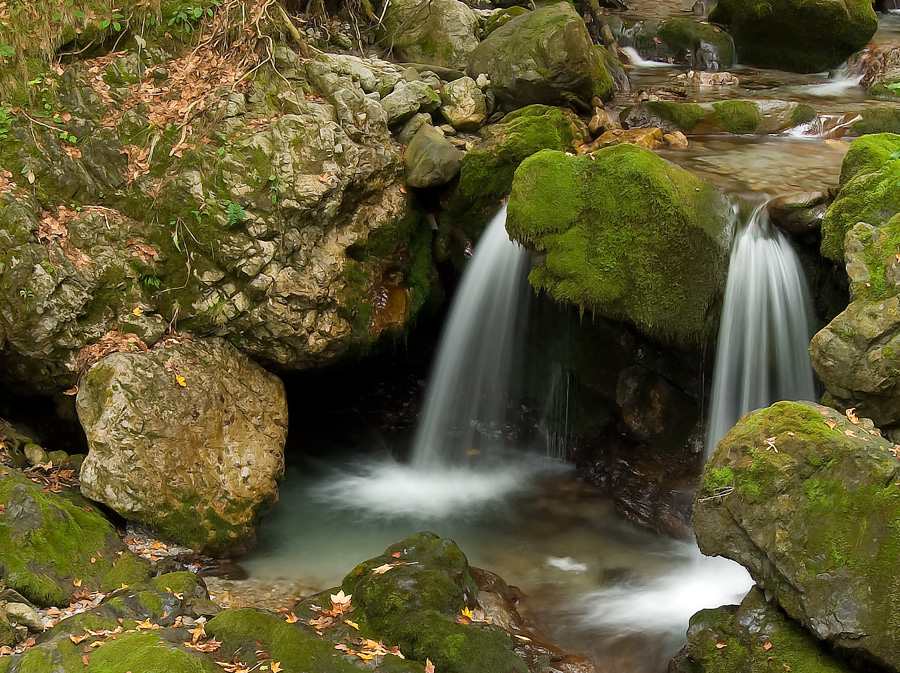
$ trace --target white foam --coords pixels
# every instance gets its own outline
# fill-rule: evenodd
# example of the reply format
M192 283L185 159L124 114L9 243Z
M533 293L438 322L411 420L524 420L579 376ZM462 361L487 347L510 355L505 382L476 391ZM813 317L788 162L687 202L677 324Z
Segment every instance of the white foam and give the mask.
M650 60L645 60L634 47L622 47L622 49L627 55L631 64L632 65L637 68L648 68L671 67L673 66L669 63Z
M571 557L551 557L553 556L547 558L546 563L548 566L569 572L586 572L588 569L588 565L577 561Z

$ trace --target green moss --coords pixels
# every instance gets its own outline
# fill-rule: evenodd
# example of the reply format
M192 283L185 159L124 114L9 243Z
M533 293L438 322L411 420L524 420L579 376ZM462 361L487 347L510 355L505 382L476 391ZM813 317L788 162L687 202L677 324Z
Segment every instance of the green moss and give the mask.
M485 22L483 31L485 37L498 28L505 24L512 19L528 12L529 10L523 7L517 6L512 7L497 9L489 16Z
M625 144L601 150L588 157L574 157L546 150L527 159L517 170L508 209L507 229L515 239L539 253L529 281L555 298L614 319L626 318L646 334L686 346L701 344L717 326L716 316L723 288L728 245L726 205L722 196L708 183L666 162L649 151Z
M311 630L306 627L290 624L275 615L248 608L225 610L207 623L206 630L209 635L223 642L223 649L254 665L257 661L254 652L258 649L264 650L273 661L280 661L285 673L358 673L358 669L346 658L335 650L332 643L321 639Z
M798 104L791 113L791 124L794 126L810 122L816 119L818 115L812 106L805 104Z
M759 106L756 102L747 100L732 100L713 103L713 107L720 121L725 129L734 134L741 134L752 133L758 128L762 121L762 116Z
M119 581L141 581L149 574L147 565L117 543L115 529L97 513L85 509L86 501L74 502L44 491L23 477L11 473L0 478L0 501L8 508L22 507L30 515L21 517L18 521L0 518L0 548L5 566L3 576L9 586L17 590L30 600L41 605L68 604L75 590L74 579L81 580L85 587L97 590L108 590L119 585Z
M180 645L161 641L159 635L152 632L124 634L114 640L110 640L89 655L89 670L93 673L127 673L131 671L139 671L143 673L211 673L220 671L216 666Z
M163 574L152 579L152 585L159 591L183 595L185 597L190 597L194 595L200 585L198 578L195 574L187 571L180 571Z
M735 481L734 471L727 467L722 468L714 468L705 473L703 477L704 488L709 491L713 492L728 487L733 486Z
M900 132L900 110L896 106L886 107L866 108L860 113L862 117L851 124L851 130L860 135L887 133L895 134Z
M708 114L708 110L701 106L695 103L681 103L666 101L652 101L646 105L651 114L658 116L673 123L685 132L689 132Z

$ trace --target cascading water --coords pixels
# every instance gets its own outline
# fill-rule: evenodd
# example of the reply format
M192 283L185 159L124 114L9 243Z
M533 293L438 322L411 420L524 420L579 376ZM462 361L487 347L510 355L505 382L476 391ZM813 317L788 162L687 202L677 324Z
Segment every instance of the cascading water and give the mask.
M528 259L526 251L510 240L505 229L506 211L504 206L487 227L466 270L449 314L446 327L441 339L422 418L418 426L413 443L413 468L426 468L463 464L468 457L491 455L502 439L516 339L524 314L524 280Z
M771 224L764 204L756 208L747 226L737 233L732 251L719 335L712 392L712 405L707 434L706 455L711 455L717 443L744 413L786 399L797 400L814 398L814 380L807 349L811 333L810 321L811 311L806 281L799 262L785 235Z

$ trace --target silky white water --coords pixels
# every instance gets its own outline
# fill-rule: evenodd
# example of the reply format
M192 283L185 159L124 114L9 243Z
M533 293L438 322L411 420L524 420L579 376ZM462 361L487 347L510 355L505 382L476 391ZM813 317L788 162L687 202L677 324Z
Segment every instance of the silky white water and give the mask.
M771 225L763 204L755 210L747 226L737 233L733 246L718 339L706 451L710 456L718 442L745 413L781 400L811 400L815 396L813 375L807 350L811 333L811 310L806 281L798 259L784 234Z
M465 465L471 458L481 463L502 447L511 371L515 356L515 343L524 317L523 300L527 299L525 277L528 260L527 252L509 239L505 229L506 211L504 206L490 223L479 241L453 302L439 346L427 393L423 414L414 437L412 465L417 469Z

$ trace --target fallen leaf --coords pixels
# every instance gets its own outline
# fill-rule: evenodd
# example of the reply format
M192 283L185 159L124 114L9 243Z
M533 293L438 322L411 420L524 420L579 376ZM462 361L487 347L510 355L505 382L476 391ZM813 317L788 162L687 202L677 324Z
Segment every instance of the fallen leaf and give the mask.
M426 658L425 671L425 673L435 673L435 669L434 665L431 661L430 659Z
M394 566L390 564L385 564L371 570L374 574L379 575L383 574L392 569Z
M722 642L718 642L716 645L717 649L721 649L726 647L727 646L726 644Z
M773 647L771 643L772 642L766 642L764 645L764 649L767 651L771 649Z
M399 558L402 556L401 552L396 552L392 554L393 559L394 558Z
M176 374L175 378L178 385L182 387L186 387L186 381L184 377L178 374Z
M357 630L359 630L359 625L355 622L352 621L348 619L345 619L344 622L346 624Z

